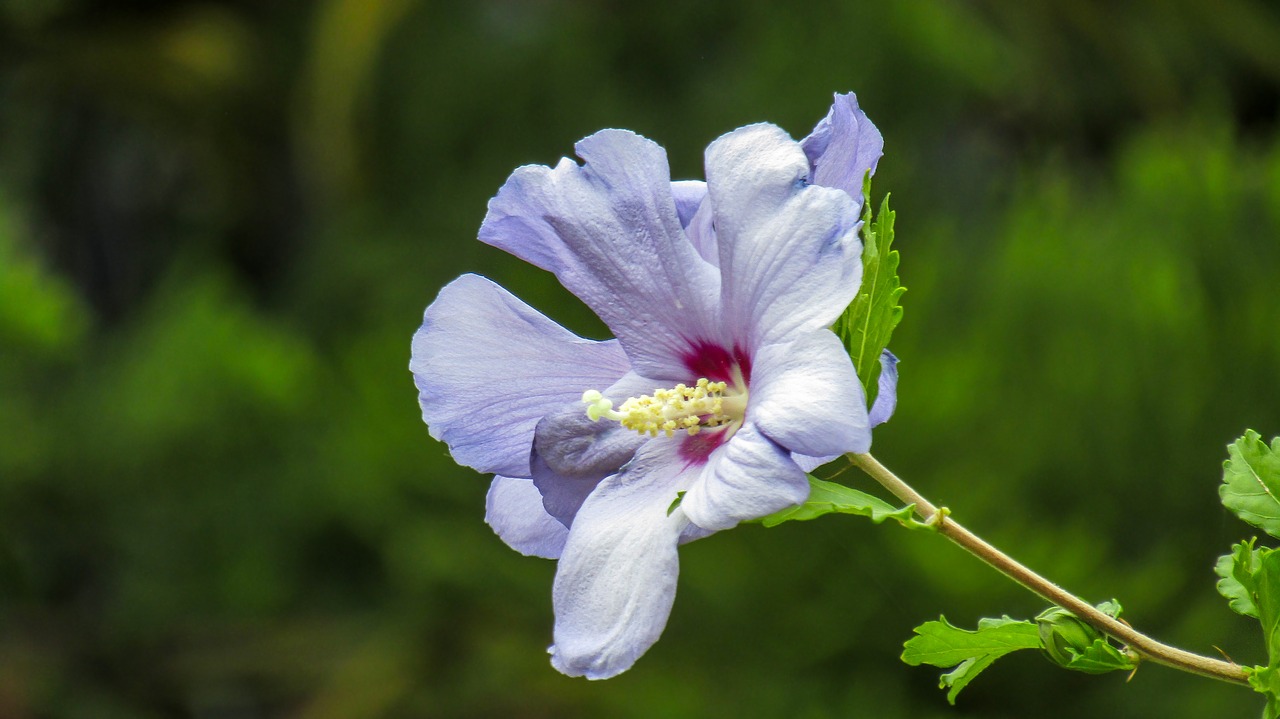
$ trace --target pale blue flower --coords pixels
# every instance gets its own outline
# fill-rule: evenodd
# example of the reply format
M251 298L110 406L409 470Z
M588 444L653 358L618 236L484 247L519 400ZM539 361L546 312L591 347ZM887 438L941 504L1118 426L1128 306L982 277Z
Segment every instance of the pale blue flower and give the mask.
M458 462L494 477L485 518L503 540L522 553L560 559L552 595L556 617L551 663L566 675L606 678L624 671L659 638L672 607L678 572L677 545L802 502L809 492L805 471L836 454L869 450L872 424L851 360L830 327L858 290L861 273L859 222L862 178L881 156L882 139L851 95L837 96L828 116L800 143L770 123L745 126L714 141L705 152L706 182L671 182L664 149L632 132L604 129L574 147L583 164L565 158L555 167L519 167L492 200L479 239L547 270L600 317L618 339L596 342L576 337L485 278L466 274L442 289L414 338L411 362L425 422ZM896 364L886 353L875 419L882 422L893 410Z

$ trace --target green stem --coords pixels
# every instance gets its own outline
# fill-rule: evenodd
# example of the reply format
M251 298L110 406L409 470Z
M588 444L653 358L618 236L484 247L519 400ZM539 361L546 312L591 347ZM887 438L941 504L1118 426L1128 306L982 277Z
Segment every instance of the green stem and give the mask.
M1187 672L1227 682L1248 685L1246 669L1233 663L1199 655L1161 643L1103 612L1016 561L951 519L947 510L942 511L868 454L847 454L849 461L881 484L905 504L914 504L916 513L926 522L934 525L939 533L1014 581L1046 600L1069 611L1094 628L1122 642L1144 659Z

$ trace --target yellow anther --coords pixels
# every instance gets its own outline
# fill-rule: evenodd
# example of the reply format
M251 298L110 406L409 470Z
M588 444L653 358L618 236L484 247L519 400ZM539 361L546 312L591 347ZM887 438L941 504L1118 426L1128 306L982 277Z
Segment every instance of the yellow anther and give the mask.
M702 428L717 427L741 420L745 411L747 397L746 393L737 391L726 394L730 385L724 381L714 382L702 377L691 386L681 383L671 388L656 388L652 394L628 398L615 410L612 402L596 389L583 392L582 401L587 404L586 413L593 420L604 418L619 422L623 426L644 435L656 436L660 433L670 437L680 430L685 430L690 436L698 433Z

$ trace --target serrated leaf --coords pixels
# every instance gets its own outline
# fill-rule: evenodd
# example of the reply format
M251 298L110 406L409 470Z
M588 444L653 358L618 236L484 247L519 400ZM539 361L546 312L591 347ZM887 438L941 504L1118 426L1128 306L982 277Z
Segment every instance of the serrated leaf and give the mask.
M1260 548L1255 550L1256 566L1250 571L1237 571L1232 573L1249 594L1256 608L1258 618L1261 623L1270 661L1268 665L1274 668L1280 667L1280 552L1270 549Z
M972 658L963 661L951 671L940 675L939 688L948 689L947 697L949 704L954 705L960 691L990 665L1000 656L991 654L987 654L980 657Z
M1267 697L1267 702L1262 719L1280 719L1280 672L1273 667L1256 666L1248 672L1248 680L1251 687L1257 692Z
M943 617L936 621L926 622L913 630L916 635L905 643L902 660L911 665L928 664L939 667L950 667L970 658L986 654L1002 655L1020 649L1034 649L1040 646L1039 631L1034 623L1005 617L999 618L985 618L981 620L977 631L961 629L952 625Z
M927 622L913 629L916 635L905 643L901 659L909 665L927 664L943 668L955 666L954 670L941 676L940 688L949 688L948 701L953 704L959 692L979 674L1000 657L1017 650L1040 648L1040 641L1038 627L1033 622L1014 620L1006 616L1000 619L988 618L980 620L977 631L960 629L952 625L943 617L936 621Z
M1257 432L1249 429L1246 434L1228 447L1230 457L1224 464L1223 484L1219 488L1222 504L1243 520L1261 529L1274 537L1280 537L1280 437L1274 438L1270 447L1265 444Z
M1096 605L1096 609L1113 618L1118 618L1124 610L1121 604L1115 599L1111 599L1102 602Z
M877 524L891 518L903 526L914 529L926 529L933 531L934 527L913 519L914 505L896 507L879 498L834 482L825 481L809 475L810 495L806 502L798 506L779 511L760 520L765 527L772 527L787 521L800 521L809 520L830 513L850 514L868 517Z
M1259 552L1265 550L1255 550L1253 546L1256 538L1243 542L1233 545L1231 554L1221 556L1215 566L1215 572L1220 578L1216 585L1220 594L1227 599L1232 610L1242 615L1258 618L1258 610L1251 593L1239 577L1250 577L1257 572L1259 564ZM1246 579L1251 585L1253 580Z
M1065 666L1069 669L1094 674L1098 674L1121 670L1133 670L1137 665L1137 660L1123 652L1104 638L1098 638L1091 645L1081 652L1070 650L1074 656Z
M871 182L869 173L863 182L863 222L861 231L863 243L863 274L860 287L852 302L833 327L847 348L865 392L868 407L873 406L878 390L881 354L887 347L893 331L904 314L899 300L907 288L901 286L898 275L899 253L891 248L894 237L895 212L890 209L888 193L884 198L878 212L872 215L870 197Z
M1240 587L1236 594L1243 593L1251 602L1262 628L1269 660L1267 665L1253 668L1249 674L1250 685L1257 691L1269 697L1265 716L1280 719L1280 551L1263 548L1253 549L1254 539L1233 546L1231 578Z

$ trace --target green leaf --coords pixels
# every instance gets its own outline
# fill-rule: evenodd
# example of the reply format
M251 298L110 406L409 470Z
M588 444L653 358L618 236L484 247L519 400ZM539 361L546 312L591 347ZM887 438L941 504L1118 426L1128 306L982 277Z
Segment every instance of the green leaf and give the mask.
M1131 670L1136 668L1138 660L1134 657L1125 653L1109 642L1106 638L1100 637L1082 651L1069 650L1074 656L1065 666L1066 668L1087 673L1098 674L1121 670Z
M1269 666L1273 668L1280 667L1280 552L1259 547L1255 552L1256 566L1238 565L1233 574L1235 578L1248 593L1257 611L1257 615L1262 627L1270 660Z
M678 491L676 494L674 499L668 508L666 513L668 517L680 506L686 493L685 491Z
M1267 550L1255 550L1253 546L1256 538L1233 545L1231 554L1221 556L1215 566L1215 572L1220 578L1216 585L1220 594L1227 599L1232 610L1244 616L1258 617L1258 610L1251 593L1244 583L1252 583L1251 577L1258 571L1260 559L1259 553ZM1243 583L1241 577L1245 578Z
M809 475L810 495L806 502L798 506L785 509L759 520L767 527L772 527L787 521L798 521L809 520L830 513L850 514L868 517L877 524L891 518L905 527L933 531L934 527L913 519L914 505L896 507L876 497L840 484L819 479Z
M1250 685L1257 691L1269 697L1265 717L1280 719L1280 551L1264 548L1254 548L1254 539L1233 546L1228 586L1231 595L1228 599L1239 598L1244 609L1252 608L1262 627L1269 660L1267 665L1253 668L1249 674ZM1232 600L1232 607L1238 611L1237 602ZM1219 559L1220 566L1226 563Z
M1258 666L1249 671L1248 680L1252 688L1259 693L1266 695L1268 699L1262 719L1280 719L1280 673L1274 668Z
M846 346L865 390L868 408L874 403L878 389L881 354L887 347L893 331L902 319L903 311L899 301L906 288L901 286L898 275L899 252L890 249L894 238L894 224L896 213L890 209L887 193L873 219L870 198L871 181L869 172L863 182L863 223L861 232L863 243L863 273L860 287L852 302L833 327Z
M926 622L912 630L918 635L905 642L901 660L912 666L924 664L945 668L955 666L954 670L941 676L940 688L949 688L948 701L953 704L960 691L998 658L1020 649L1035 649L1041 647L1038 627L1033 622L1013 620L1007 616L999 619L987 618L980 620L977 631L964 630L953 626L943 616L937 621Z
M955 665L966 659L986 654L1002 655L1020 649L1034 649L1040 646L1039 631L1034 623L1022 620L1015 620L1006 616L998 619L986 618L980 620L978 630L965 630L951 625L943 616L937 621L926 622L913 630L916 636L905 643L902 660L911 665L927 664L939 667L947 667Z
M1224 464L1223 484L1219 488L1222 503L1243 520L1261 529L1274 537L1280 537L1280 437L1274 438L1269 448L1256 431L1248 430L1245 435L1228 447L1230 458Z
M1268 653L1268 665L1256 667L1250 672L1249 681L1254 689L1267 697L1265 719L1280 719L1280 551L1255 547L1255 539L1233 545L1231 554L1220 557L1214 568L1220 579L1216 586L1235 612L1259 619ZM1230 457L1225 463L1220 495L1223 504L1243 520L1274 536L1280 535L1280 438L1275 438L1269 448L1256 431L1248 430L1245 435L1228 447Z
M1118 618L1124 609L1116 599L1110 599L1102 602L1096 605L1096 609L1113 618Z
M967 659L959 664L951 671L940 675L939 688L948 689L947 698L949 703L954 705L959 693L964 688L983 671L991 665L1001 655L987 654L980 657Z

